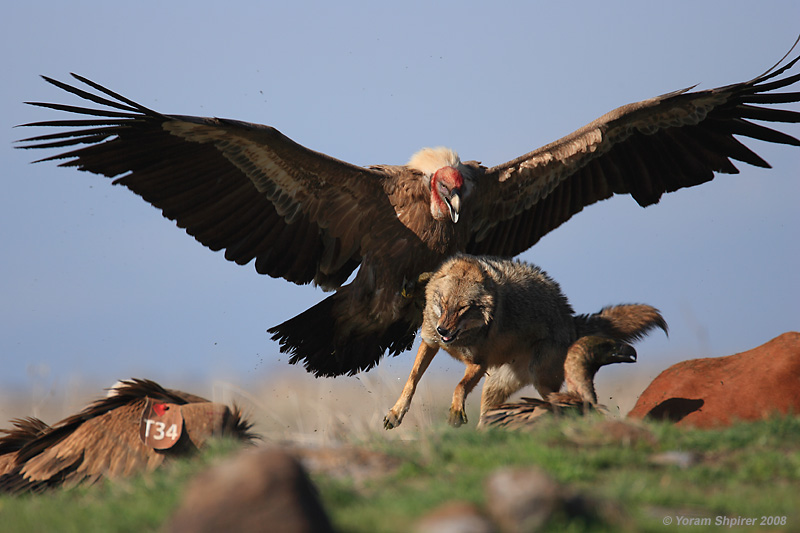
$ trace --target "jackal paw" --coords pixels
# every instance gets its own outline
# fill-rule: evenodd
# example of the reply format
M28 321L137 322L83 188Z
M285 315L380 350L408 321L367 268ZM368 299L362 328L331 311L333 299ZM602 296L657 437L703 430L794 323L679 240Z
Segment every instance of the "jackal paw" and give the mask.
M392 429L398 427L402 421L403 415L401 414L399 415L394 413L394 411L391 411L385 416L383 425L386 430Z
M451 408L449 415L448 422L451 426L455 427L459 427L464 424L468 423L467 415L463 409L455 409Z

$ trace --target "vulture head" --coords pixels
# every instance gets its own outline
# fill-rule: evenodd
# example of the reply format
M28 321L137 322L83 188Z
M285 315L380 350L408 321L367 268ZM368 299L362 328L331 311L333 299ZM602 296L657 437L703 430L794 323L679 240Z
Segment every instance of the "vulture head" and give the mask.
M587 336L579 338L570 348L565 361L565 380L567 387L567 393L553 393L547 399L552 402L564 402L566 398L574 398L576 403L582 403L596 405L597 401L594 385L594 378L599 369L603 366L615 363L632 363L637 361L637 355L635 349L631 345L621 341L600 336Z
M430 190L431 194L430 205L431 214L435 220L441 221L449 219L454 223L458 222L465 185L464 175L467 169L461 162L457 153L447 148L439 147L437 148L425 148L414 154L409 162L408 166L423 173L426 179L430 179Z
M637 354L635 348L629 344L615 339L599 336L587 336L579 339L570 349L568 357L572 356L585 368L588 378L592 380L600 367L615 363L633 363L637 361Z

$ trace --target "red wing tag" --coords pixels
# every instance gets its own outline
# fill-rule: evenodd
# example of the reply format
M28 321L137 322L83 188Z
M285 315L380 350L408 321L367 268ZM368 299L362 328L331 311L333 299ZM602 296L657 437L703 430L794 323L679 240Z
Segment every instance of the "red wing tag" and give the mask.
M149 398L142 414L139 431L141 440L149 447L159 450L171 448L179 439L183 428L183 418L180 405L155 401Z

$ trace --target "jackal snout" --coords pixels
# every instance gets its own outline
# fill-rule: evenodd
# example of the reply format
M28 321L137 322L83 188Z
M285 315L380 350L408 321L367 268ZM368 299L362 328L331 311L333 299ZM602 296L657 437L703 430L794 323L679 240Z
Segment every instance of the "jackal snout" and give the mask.
M457 337L461 330L460 318L460 314L456 313L451 313L445 306L441 306L446 308L443 310L436 323L435 329L442 342L446 344L452 342Z
M435 329L443 344L448 344L452 342L462 334L467 331L482 327L487 325L488 321L482 308L471 305L461 307L455 312L450 312L445 309L436 324Z
M441 325L437 325L436 330L440 337L443 343L447 344L453 341L457 336L460 330L456 329L452 330L446 327Z

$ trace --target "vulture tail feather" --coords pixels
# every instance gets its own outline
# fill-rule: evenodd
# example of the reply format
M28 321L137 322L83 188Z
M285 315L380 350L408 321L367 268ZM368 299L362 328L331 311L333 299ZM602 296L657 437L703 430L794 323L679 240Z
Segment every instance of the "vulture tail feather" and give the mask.
M342 335L341 330L348 328L336 323L334 309L342 298L342 294L336 293L298 315L268 330L272 335L272 339L280 343L281 352L290 354L289 364L296 364L301 362L306 369L317 377L334 377L346 374L350 376L373 368L387 351L392 355L396 355L411 348L416 334L416 327L408 321L399 320L378 331L362 332L351 331L349 335Z

